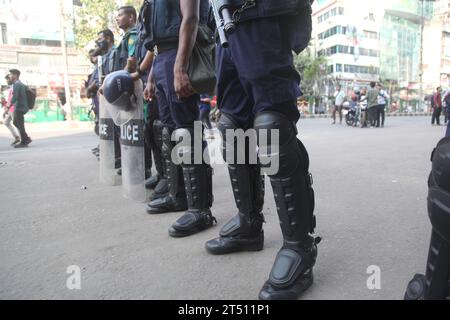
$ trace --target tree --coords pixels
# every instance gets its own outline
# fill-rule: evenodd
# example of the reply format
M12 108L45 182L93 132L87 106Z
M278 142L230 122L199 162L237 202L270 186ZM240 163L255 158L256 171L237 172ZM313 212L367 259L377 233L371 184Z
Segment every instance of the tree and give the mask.
M118 31L115 21L115 14L117 9L122 5L130 5L135 7L138 14L143 1L144 0L128 0L119 2L116 0L79 0L79 4L81 4L76 12L75 24L76 46L79 48L84 48L91 41L96 39L99 31L109 28L117 35Z
M76 10L75 25L76 46L79 48L83 48L91 41L96 39L99 31L110 28L115 25L114 18L114 13L117 8L117 4L115 0L81 0L81 6Z
M308 50L306 50L294 58L294 63L295 67L302 77L302 88L305 94L314 95L319 81L324 73L326 67L327 61L326 56L320 56L316 58L312 56Z
M139 14L139 10L143 3L143 0L126 0L125 2L124 0L124 5L130 5L134 7L137 11Z

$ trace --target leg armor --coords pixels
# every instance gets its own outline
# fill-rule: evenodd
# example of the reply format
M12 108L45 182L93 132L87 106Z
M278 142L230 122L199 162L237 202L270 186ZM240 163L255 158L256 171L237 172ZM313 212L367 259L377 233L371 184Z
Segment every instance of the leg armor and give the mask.
M164 161L162 155L162 134L163 128L162 124L160 120L155 120L153 127L154 135L154 145L152 150L153 150L154 159L156 170L158 174L161 178L165 176L165 166Z
M216 221L212 214L210 209L213 203L212 186L212 168L204 162L197 164L194 163L194 130L191 128L176 129L179 136L183 137L183 141L188 141L185 139L190 139L192 145L180 147L178 151L181 155L191 160L191 164L182 163L186 196L187 198L188 211L169 228L169 235L173 237L184 237L189 236L209 228L213 226Z
M432 227L432 234L426 272L427 289L425 295L425 299L450 299L450 138L448 137L441 140L438 144L432 155L432 170L429 181L428 206L428 211Z
M151 169L153 165L152 156L152 148L153 142L154 140L152 126L154 125L147 122L146 121L144 128L144 138L145 142L144 144L145 156L145 160L146 180L150 178L152 174L151 173Z
M450 300L450 136L441 140L438 144L432 155L432 171L430 175L428 183L429 187L428 198L428 212L432 227L432 233L426 270L426 276L416 275L413 280L409 283L405 297L406 300L417 300L423 298L427 300Z
M155 120L152 127L153 133L153 140L154 140L151 144L152 151L154 159L155 166L157 174L146 181L146 187L150 189L154 189L155 191L152 197L153 200L167 195L168 193L167 182L167 177L165 177L165 167L164 160L162 156L162 134L163 126L160 120Z
M199 120L202 121L203 125L207 128L206 129L210 130L212 129L212 125L210 121L210 115L211 109L207 109L201 108L200 111Z
M313 280L312 269L315 263L317 254L317 245L321 238L314 239L310 234L314 233L315 226L314 207L314 192L312 188L312 176L309 172L309 159L307 151L303 145L297 138L297 132L295 124L282 114L277 112L262 112L256 116L254 127L258 133L260 152L259 156L264 168L271 157L279 156L279 169L277 173L270 176L270 178L277 207L284 243L275 260L269 279L264 286L259 295L260 299L297 299L299 295L311 285ZM267 137L271 137L271 133L274 129L279 131L279 144L269 139L262 141L261 130L267 130Z
M227 156L234 149L234 163L228 165L231 182L236 205L239 211L238 214L225 224L220 233L220 237L207 242L206 247L207 251L213 254L225 254L240 251L257 251L262 250L264 241L264 235L262 227L264 220L262 212L264 201L264 177L261 173L261 167L257 164L237 164L237 153L241 151L246 152L246 163L249 163L249 153L252 152L256 155L256 150L249 150L249 144L247 143L244 150L237 150L237 142L235 137L232 141L227 141L226 130L235 130L240 128L232 117L226 114L222 114L219 124L219 129L223 138L223 142L222 153L226 162Z
M120 169L121 167L121 153L120 134L120 127L118 126L114 126L114 131L113 129L114 135L114 142L115 162L115 169Z
M156 199L150 202L147 208L147 212L155 214L178 211L183 211L187 209L186 196L184 188L183 174L181 166L176 165L172 162L171 155L173 149L175 145L171 139L172 129L164 127L162 133L162 139L163 143L162 148L162 153L165 163L169 194L165 197Z

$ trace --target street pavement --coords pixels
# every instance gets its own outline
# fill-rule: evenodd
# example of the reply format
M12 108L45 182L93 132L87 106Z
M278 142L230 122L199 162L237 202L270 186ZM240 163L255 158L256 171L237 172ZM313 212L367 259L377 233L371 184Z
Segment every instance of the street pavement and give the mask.
M171 239L166 230L182 213L151 216L145 213L145 204L123 199L120 188L101 185L98 178L99 164L89 150L98 144L91 125L63 124L28 125L29 132L34 141L28 149L14 150L9 145L11 139L3 125L0 130L0 299L255 299L269 272L282 240L272 194L268 179L264 212L266 217L264 250L256 253L242 253L225 256L210 256L204 249L204 242L216 236L220 229L236 212L226 166L215 165L214 188L215 201L213 211L219 223L216 227L186 239ZM319 246L317 263L314 271L315 283L301 299L402 299L406 285L416 272L424 272L431 227L426 213L427 179L430 169L430 153L444 133L444 127L431 127L429 117L387 118L387 126L382 129L362 129L330 124L330 119L307 119L299 122L299 135L309 151L316 196L317 234L324 239ZM81 267L81 290L70 290L65 286L68 278L67 268L73 265ZM372 290L367 287L368 266L379 266L381 273L381 288Z

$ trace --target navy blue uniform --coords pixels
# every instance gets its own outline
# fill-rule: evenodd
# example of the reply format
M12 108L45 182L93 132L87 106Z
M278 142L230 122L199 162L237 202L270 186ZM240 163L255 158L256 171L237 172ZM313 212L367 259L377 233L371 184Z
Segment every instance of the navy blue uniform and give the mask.
M243 127L253 126L254 115L263 111L276 111L284 114L294 121L298 120L300 115L296 105L296 100L301 94L300 87L300 77L293 65L292 51L282 35L286 33L279 21L278 17L253 20L239 24L235 33L228 36L230 45L228 49L217 46L217 73L218 77L217 100L222 112L230 115Z
M251 144L242 145L234 137L227 135L229 130L254 128L258 140L260 164L267 164L267 160L278 159L277 173L267 171L273 190L284 243L277 256L269 277L259 294L259 298L264 300L285 299L294 300L313 283L312 271L317 255L317 243L321 240L312 236L315 227L314 206L314 191L312 187L312 177L309 171L309 157L306 148L298 138L296 124L300 117L296 101L301 94L300 85L300 76L294 67L292 51L299 53L306 47L311 35L311 3L307 0L246 0L243 20L237 21L235 32L227 35L229 47L225 49L219 44L217 48L217 100L222 112L218 127L223 139L224 158L228 163L232 187L238 212L222 229L218 238L206 242L206 248L210 253L219 255L240 251L255 251L262 250L264 243L263 223L264 181L261 177L261 166L251 160L256 150ZM279 134L279 142L261 138L275 131ZM236 163L238 157L237 153L245 159L244 163ZM224 1L216 0L218 12ZM230 8L230 13L236 13L237 6ZM237 0L233 4L245 2Z
M173 73L175 61L177 54L177 48L163 52L155 58L153 69L157 91L156 93L159 105L159 111L160 119L164 126L172 129L185 128L190 128L194 126L194 122L198 119L199 110L198 109L199 95L195 94L188 98L180 100L175 93L174 84L174 73Z
M183 19L179 0L152 0L147 2L146 7L141 10L142 15L148 18L148 25L141 29L147 36L144 41L146 48L150 49L155 45L158 53L153 65L153 71L159 108L160 120L162 124L162 152L165 159L169 190L168 196L162 199L157 199L149 203L147 210L150 214L187 210L185 214L169 228L169 235L173 237L185 237L212 227L215 221L210 209L213 201L212 190L212 168L204 162L194 163L194 122L198 120L199 114L198 104L200 99L198 94L194 94L187 98L178 99L174 86L174 67L178 51L179 33ZM188 156L190 161L183 162L181 166L174 163L171 155L175 145L171 138L173 131L185 141L191 138L191 145L183 148L183 155ZM207 0L200 0L199 25L206 25L209 5Z

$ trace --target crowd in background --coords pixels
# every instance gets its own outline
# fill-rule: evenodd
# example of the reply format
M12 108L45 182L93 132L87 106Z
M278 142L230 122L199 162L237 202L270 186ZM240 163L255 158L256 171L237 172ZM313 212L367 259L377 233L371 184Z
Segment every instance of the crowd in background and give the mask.
M339 125L345 121L349 126L358 126L364 128L381 128L385 125L387 113L395 113L400 111L399 102L392 98L389 92L381 83L371 82L369 86L362 86L346 92L341 85L337 85L331 101L331 108L328 109L332 118L332 125L337 124L337 115L339 118ZM447 126L450 112L450 90L445 91L439 86L433 94L425 98L424 103L429 105L428 112L431 113L431 125L441 125L441 118L443 118L443 124ZM300 112L307 115L310 112L309 103L301 98L298 105ZM327 109L320 104L320 99L316 99L314 106L314 114L327 114ZM408 107L404 112L412 112ZM356 121L352 119L356 117Z

